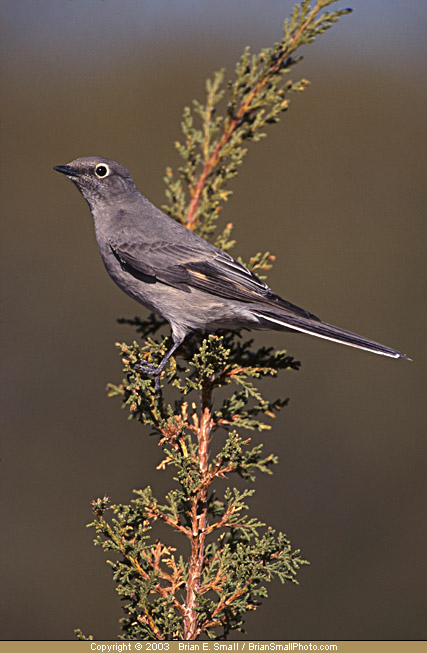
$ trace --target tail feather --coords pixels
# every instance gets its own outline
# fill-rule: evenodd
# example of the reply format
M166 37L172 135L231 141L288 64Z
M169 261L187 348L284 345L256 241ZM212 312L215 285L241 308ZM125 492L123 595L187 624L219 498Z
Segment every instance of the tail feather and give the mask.
M287 328L339 343L393 358L403 358L408 360L412 360L402 353L394 349L381 344L377 342L354 333L324 322L320 320L305 318L295 315L290 314L285 316L272 315L268 313L253 311L254 315L259 318L262 322L267 323L273 328L273 324L277 325L276 328Z

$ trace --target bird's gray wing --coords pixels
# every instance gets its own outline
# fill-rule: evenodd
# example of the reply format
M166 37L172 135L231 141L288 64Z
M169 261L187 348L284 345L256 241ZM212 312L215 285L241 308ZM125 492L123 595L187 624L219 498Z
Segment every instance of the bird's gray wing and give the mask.
M226 253L216 248L206 241L194 237L191 242L164 243L164 241L146 242L131 242L110 243L111 249L126 271L146 281L158 281L190 293L193 287L215 296L250 303L261 303L287 310L295 314L314 318L315 316L283 299L272 292L268 286L245 266Z
M146 276L166 284L183 289L185 285L188 291L194 287L215 295L249 301L257 295L266 295L269 291L268 286L242 264L238 262L226 253L221 251L204 241L199 245L198 239L194 239L194 243L166 243L161 241L151 242L110 242L111 250L122 265L128 272Z

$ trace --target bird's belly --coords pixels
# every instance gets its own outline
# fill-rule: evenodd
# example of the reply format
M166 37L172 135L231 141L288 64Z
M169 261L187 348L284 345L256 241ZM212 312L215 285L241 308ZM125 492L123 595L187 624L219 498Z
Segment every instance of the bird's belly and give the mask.
M192 331L215 331L221 329L237 329L246 327L257 328L258 321L241 302L215 296L194 288L188 292L156 281L152 283L142 281L125 272L119 265L107 269L111 277L121 289L138 302L150 310L162 316L170 323L174 333L184 335Z
M160 283L145 286L143 296L138 300L150 309L161 315L170 322L174 330L189 332L198 330L203 331L215 331L219 329L236 329L251 325L256 321L240 302L233 301L214 296L194 288L189 293Z

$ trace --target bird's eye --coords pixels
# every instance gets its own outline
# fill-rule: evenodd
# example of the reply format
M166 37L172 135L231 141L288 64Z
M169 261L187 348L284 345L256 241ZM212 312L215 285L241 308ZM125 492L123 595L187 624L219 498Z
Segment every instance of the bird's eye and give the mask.
M109 175L110 172L110 168L105 164L97 164L95 168L95 173L98 178L103 178Z

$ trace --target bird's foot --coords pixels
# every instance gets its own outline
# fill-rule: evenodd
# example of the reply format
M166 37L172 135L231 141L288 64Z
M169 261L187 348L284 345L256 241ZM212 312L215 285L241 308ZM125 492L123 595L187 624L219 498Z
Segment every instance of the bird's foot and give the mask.
M145 374L149 376L155 376L155 388L156 392L160 392L160 377L162 370L160 366L156 366L143 360L139 360L136 364L133 365L133 369L138 372Z
M142 359L133 365L133 369L139 372L147 374L151 376L156 374L158 367Z

